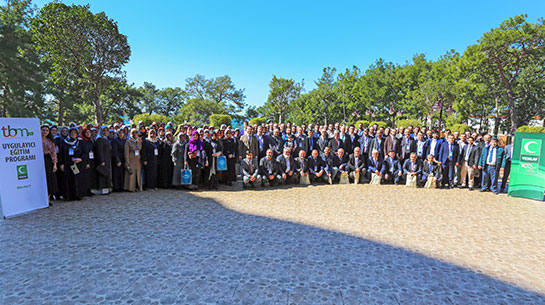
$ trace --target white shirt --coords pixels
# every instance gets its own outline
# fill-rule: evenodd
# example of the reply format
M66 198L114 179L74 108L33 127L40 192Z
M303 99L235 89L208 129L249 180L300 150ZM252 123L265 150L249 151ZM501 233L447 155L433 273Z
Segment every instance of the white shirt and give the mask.
M490 166L494 166L496 163L496 155L497 147L489 147L488 156L487 154L486 160L486 164ZM491 153L492 155L492 161L489 162Z
M435 147L437 143L437 139L432 139L430 147L430 154L434 156L435 156Z

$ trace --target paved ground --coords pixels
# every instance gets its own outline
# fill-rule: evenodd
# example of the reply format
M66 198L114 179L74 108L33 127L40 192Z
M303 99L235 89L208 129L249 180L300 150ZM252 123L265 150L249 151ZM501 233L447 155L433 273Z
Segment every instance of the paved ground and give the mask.
M224 190L209 192L160 191L95 197L79 202L60 202L52 207L8 220L0 220L0 304L269 304L545 304L545 203L462 190L413 190L400 186L324 185L260 191Z

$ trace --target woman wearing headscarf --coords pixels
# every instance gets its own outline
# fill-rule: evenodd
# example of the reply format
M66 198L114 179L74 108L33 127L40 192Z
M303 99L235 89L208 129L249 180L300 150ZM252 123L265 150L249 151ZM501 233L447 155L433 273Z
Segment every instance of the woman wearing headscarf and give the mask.
M41 126L44 159L48 194L49 201L53 195L57 193L58 189L57 184L57 178L55 173L57 170L57 156L56 147L51 134L49 127L45 125Z
M85 152L81 144L82 141L78 141L78 133L77 128L71 128L69 131L69 136L61 142L61 145L59 149L58 160L59 167L62 174L62 180L61 189L63 193L62 195L64 199L68 201L73 200L81 200L82 195L87 191L86 181L82 173L85 166L84 162L85 156Z
M97 177L95 170L96 169L95 154L95 142L92 138L92 131L88 128L83 128L80 139L81 145L84 152L84 167L81 174L85 182L86 189L82 195L83 196L92 196L93 194L90 190L95 190L97 185L96 183Z
M158 166L159 146L159 142L156 131L152 128L149 132L149 137L143 141L142 154L142 159L144 167L144 171L145 175L144 179L145 187L153 190L157 189L157 178Z
M207 152L209 167L208 185L210 188L217 189L218 187L217 162L217 158L222 155L222 151L223 149L221 141L218 140L216 132L212 132L212 134L209 143L209 151Z
M159 145L158 180L157 178L159 188L171 188L172 184L173 167L174 167L171 155L172 151L173 141L173 136L171 132L166 132L164 141L161 141Z
M57 155L59 155L62 142L68 137L69 132L69 128L67 127L61 127L60 131L58 135L54 136L53 140L55 144L55 147ZM63 180L64 174L59 170L57 170L56 175L57 179L57 183L58 189L56 194L54 194L56 198L61 198L63 189L62 191Z
M124 182L125 168L124 170L125 158L124 149L126 141L125 133L125 129L120 129L117 134L117 136L111 141L112 151L112 176L113 188L114 192L118 192L124 190Z
M186 140L186 137L184 133L178 133L177 141L173 144L172 149L171 155L174 166L173 170L172 179L172 185L176 187L181 187L181 177L182 177L181 173L182 169L186 168L187 164L187 150L188 144Z
M130 136L126 142L124 148L124 154L125 162L124 166L126 170L125 174L125 178L124 189L128 191L134 192L143 190L141 172L141 162L142 140L139 136L138 130L132 128Z
M190 188L194 190L197 190L200 183L201 175L201 170L204 166L208 164L202 141L201 142L199 133L196 130L192 132L191 138L188 144L188 158L187 163L192 172L192 185Z
M235 141L232 137L232 132L229 128L226 133L226 138L222 142L223 149L222 150L223 155L226 156L227 166L227 172L224 178L227 185L231 186L233 181L236 181L236 171L235 173L236 156L235 154L237 150L237 146Z
M110 190L112 186L111 171L112 167L111 160L111 145L109 137L109 130L107 126L101 127L95 145L95 152L97 184L97 188L101 194L109 194Z

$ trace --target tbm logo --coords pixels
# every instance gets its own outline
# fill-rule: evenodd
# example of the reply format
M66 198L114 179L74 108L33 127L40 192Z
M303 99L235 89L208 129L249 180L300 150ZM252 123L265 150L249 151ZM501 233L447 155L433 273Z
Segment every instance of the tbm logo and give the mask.
M24 137L31 136L35 133L29 131L25 128L11 128L9 124L7 127L7 129L4 125L1 129L4 137L15 137L20 136Z

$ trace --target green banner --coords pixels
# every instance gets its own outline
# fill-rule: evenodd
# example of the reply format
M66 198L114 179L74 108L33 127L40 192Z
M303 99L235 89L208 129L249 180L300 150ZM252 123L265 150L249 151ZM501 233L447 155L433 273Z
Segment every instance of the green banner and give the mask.
M513 152L509 182L509 187L508 194L511 196L522 197L531 199L544 200L545 195L545 134L533 133L526 133L516 132L513 148Z

